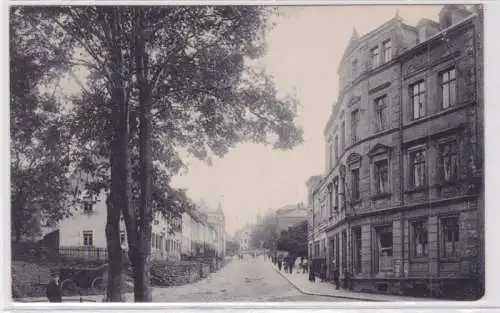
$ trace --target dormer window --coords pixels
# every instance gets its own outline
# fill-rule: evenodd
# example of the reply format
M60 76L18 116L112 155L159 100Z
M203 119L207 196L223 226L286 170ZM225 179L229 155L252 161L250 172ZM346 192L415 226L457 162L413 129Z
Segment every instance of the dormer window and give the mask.
M388 40L383 43L384 61L384 63L386 63L392 60L392 44L390 40Z

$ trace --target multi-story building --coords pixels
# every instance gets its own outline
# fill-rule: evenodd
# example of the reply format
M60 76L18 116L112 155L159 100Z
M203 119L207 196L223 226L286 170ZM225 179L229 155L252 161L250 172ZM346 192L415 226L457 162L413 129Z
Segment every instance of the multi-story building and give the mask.
M250 245L251 227L248 225L241 229L235 233L235 238L239 244L239 248L240 252L247 251L250 247Z
M200 205L200 210L206 214L208 223L214 227L215 231L216 251L218 256L223 258L225 254L226 248L226 242L225 216L220 203L217 209L210 208L203 200Z
M74 211L71 217L66 218L60 221L57 226L59 235L59 249L60 253L76 256L106 258L106 249L107 245L105 232L107 212L105 200L108 194L103 191L93 199L83 196L84 200L80 208ZM158 211L154 213L152 226L151 243L151 256L153 260L180 259L181 247L181 228L177 227L181 222L180 216L172 216L163 214ZM122 216L120 222L120 241L123 248L128 249L125 223Z
M209 226L205 217L197 210L190 211L182 213L182 245L181 243L182 254L186 256L195 256L203 252L204 248L207 244L211 244L211 242L208 238L208 230Z
M339 65L339 94L325 129L327 153L325 174L308 181L310 204L309 250L313 257L326 259L328 276L337 268L343 286L357 291L478 297L482 295L484 280L484 231L483 156L483 21L481 7L475 6L469 9L461 5L445 5L439 15L439 23L424 18L415 27L405 24L399 15L362 37L354 32Z
M306 220L307 220L308 214L306 206L302 203L287 205L275 211L275 216L277 221L278 227L279 232L283 231L288 230L288 228L296 225Z

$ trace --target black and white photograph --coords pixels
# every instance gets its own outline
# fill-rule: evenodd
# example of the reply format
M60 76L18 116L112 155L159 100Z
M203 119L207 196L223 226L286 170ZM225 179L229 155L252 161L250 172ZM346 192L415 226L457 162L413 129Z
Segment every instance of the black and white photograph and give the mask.
M488 4L472 3L314 5L156 4L116 4L9 5L8 31L10 142L10 236L10 293L14 303L218 303L319 302L324 303L477 301L486 293L485 272L484 12Z

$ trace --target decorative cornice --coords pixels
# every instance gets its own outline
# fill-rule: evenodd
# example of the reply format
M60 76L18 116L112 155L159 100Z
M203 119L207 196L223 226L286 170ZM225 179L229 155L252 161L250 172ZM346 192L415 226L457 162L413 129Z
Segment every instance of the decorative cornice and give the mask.
M370 95L384 89L388 88L391 84L391 82L387 82L382 84L381 84L369 90L368 93Z
M378 143L368 151L367 155L371 158L377 155L381 154L386 153L389 155L390 155L392 148L388 146L384 145L380 143Z
M362 157L361 156L360 154L353 152L347 157L346 162L347 164L351 164L359 162L361 162Z

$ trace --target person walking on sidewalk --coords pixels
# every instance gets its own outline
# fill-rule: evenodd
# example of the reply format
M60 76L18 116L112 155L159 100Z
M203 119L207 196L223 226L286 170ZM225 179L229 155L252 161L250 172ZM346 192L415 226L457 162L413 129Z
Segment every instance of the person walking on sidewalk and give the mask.
M59 274L57 273L52 273L52 278L47 286L46 295L50 303L51 302L62 302L62 298L61 291L59 283Z
M308 267L308 259L306 258L304 258L302 263L303 273L307 273L309 268Z

